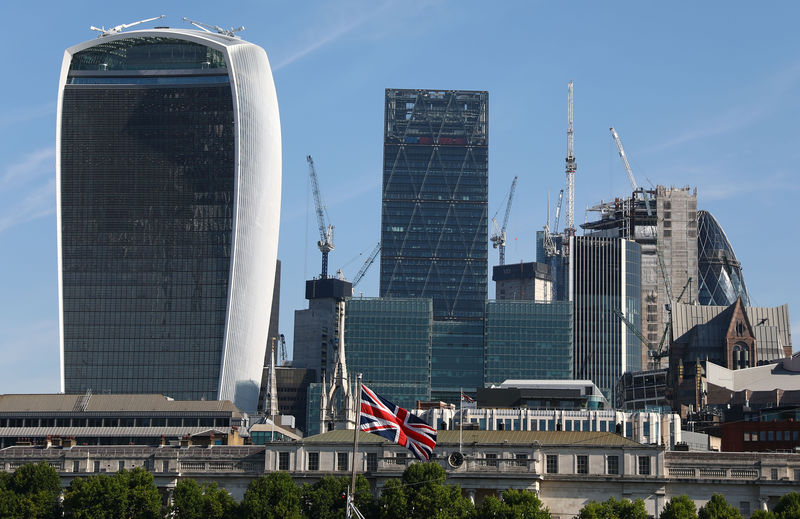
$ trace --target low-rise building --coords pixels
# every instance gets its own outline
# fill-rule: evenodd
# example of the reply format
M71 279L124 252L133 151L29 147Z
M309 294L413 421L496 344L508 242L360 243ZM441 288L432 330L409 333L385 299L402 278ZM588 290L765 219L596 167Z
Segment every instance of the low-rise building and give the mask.
M16 394L0 395L0 447L19 445L43 445L56 439L67 439L71 445L151 445L177 444L182 440L196 437L196 441L210 441L214 444L223 445L243 444L243 436L247 423L247 415L228 400L182 401L156 394L94 394L89 392L81 395L53 394Z

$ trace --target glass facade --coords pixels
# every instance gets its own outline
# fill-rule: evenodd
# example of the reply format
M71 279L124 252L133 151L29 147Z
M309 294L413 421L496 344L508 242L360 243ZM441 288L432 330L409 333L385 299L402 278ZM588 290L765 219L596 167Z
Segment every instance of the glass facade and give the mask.
M380 281L380 297L431 298L433 311L432 368L432 396L458 402L459 387L477 387L482 384L483 338L483 319L488 287L487 209L488 199L488 92L386 89L385 105Z
M483 385L484 354L484 321L434 321L433 326L432 353L431 396L433 400L459 403L461 389L472 391Z
M348 370L351 374L362 373L363 382L382 396L407 409L414 408L417 400L430 400L431 370L432 303L430 299L407 299L353 298L346 301L345 345L348 364Z
M385 101L384 154L382 211L380 293L382 297L432 298L434 319L482 320L488 285L487 260L488 138L488 92L408 90L387 89Z
M168 38L131 38L102 43L74 55L64 90L61 131L61 232L62 244L64 376L65 392L160 393L179 399L217 399L226 316L233 225L235 137L232 93L221 52L195 43Z
M614 314L614 310L622 312L637 328L641 329L641 248L637 243L622 239L583 236L573 238L570 266L573 288L574 316L574 378L592 380L603 392L609 401L614 401L614 384L625 371L637 371L641 369L641 343L634 333Z
M508 379L573 379L572 336L573 325L572 302L563 302L544 303L529 301L489 301L486 306L485 341L484 386L497 385Z
M725 233L715 218L708 211L698 211L698 265L699 277L698 300L701 305L722 306L729 306L735 302L737 297L741 296L744 306L750 306L749 297L742 273L742 268Z

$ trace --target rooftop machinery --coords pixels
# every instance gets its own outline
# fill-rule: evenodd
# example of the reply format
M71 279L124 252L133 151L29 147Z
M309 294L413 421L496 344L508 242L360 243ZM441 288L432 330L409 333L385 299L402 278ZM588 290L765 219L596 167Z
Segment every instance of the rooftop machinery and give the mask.
M518 178L516 175L513 180L509 191L507 195L507 202L502 227L498 226L496 218L497 214L492 218L493 230L492 235L490 239L494 248L499 248L499 265L505 265L505 259L506 229L508 222L515 189Z
M306 157L309 167L309 172L314 198L318 224L320 239L317 244L322 254L321 279L327 278L328 259L328 255L330 251L334 250L333 235L334 226L328 223L326 218L327 214L326 206L322 202L317 176L311 154Z

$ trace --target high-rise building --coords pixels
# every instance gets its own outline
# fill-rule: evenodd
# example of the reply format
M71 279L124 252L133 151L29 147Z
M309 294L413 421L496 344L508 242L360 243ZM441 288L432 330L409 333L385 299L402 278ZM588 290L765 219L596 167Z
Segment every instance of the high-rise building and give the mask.
M488 190L488 93L484 91L386 89L385 105L380 280L380 297L432 298L434 320L432 370L433 398L458 395L459 387L479 387L482 383L483 317L488 285L487 216Z
M525 263L521 262L517 264L499 265L493 267L492 281L495 281L496 290L495 299L500 300L526 300L544 302L553 300L553 284L550 265L543 263L529 262Z
M380 298L359 298L346 300L347 316L345 327L346 346L349 373L362 373L363 381L372 389L404 408L413 408L417 401L430 400L431 372L432 304L430 299Z
M280 206L281 166L280 126L276 93L266 52L259 47L232 36L192 30L156 29L108 34L67 49L62 65L58 101L57 172L61 371L62 392L161 393L177 399L230 399L246 412L257 409L276 263Z
M603 392L610 401L614 398L614 386L620 376L627 371L637 371L641 369L642 357L641 343L632 330L618 317L623 314L635 327L641 327L641 248L639 244L626 239L583 236L570 237L569 277L574 308L574 378L592 380Z
M742 268L724 231L713 215L706 211L699 211L697 215L698 225L698 254L699 288L698 301L701 305L724 306L732 305L740 296L745 305L749 305L749 297L742 273Z
M629 197L601 203L591 209L599 213L600 218L583 225L587 236L624 238L635 241L641 246L641 311L642 319L641 332L647 339L647 343L642 344L643 366L652 369L660 365L649 356L649 350L657 350L660 343L666 349L669 337L667 332L669 295L684 302L695 302L698 295L697 199L696 191L686 187L677 188L660 186L647 192L647 199L640 190Z
M499 384L507 379L546 379L553 380L573 378L573 323L572 302L545 302L525 300L487 301L485 328L485 339L484 386Z

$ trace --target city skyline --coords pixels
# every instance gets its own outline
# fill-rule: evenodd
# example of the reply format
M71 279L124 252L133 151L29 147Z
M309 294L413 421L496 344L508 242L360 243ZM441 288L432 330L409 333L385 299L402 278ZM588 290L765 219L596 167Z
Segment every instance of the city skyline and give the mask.
M798 245L790 212L800 184L792 178L800 73L792 22L799 8L787 2L767 11L742 2L727 4L725 10L693 5L682 10L626 4L614 10L588 3L559 7L510 4L487 6L418 2L313 4L301 13L286 6L242 6L236 11L181 2L171 5L165 20L149 24L188 28L181 15L226 27L246 24L242 38L267 49L274 71L283 132L284 182L279 257L283 262L281 328L291 348L293 310L305 307L304 280L319 274L319 254L305 156L313 154L331 222L336 226L336 249L330 256L330 272L341 268L351 280L379 236L383 101L384 88L463 89L486 90L490 93L489 218L499 210L513 176L520 176L508 230L507 263L535 260L535 232L544 224L546 195L550 193L552 215L558 190L563 187L566 144L566 83L575 80L576 223L584 222L581 208L631 191L607 129L617 127L640 183L698 187L698 208L708 210L720 221L742 265L752 304L766 307L789 303L796 333L800 333L799 297L788 277ZM123 24L162 13L155 1L121 7L94 2L79 10L53 3L44 17L36 13L37 35L23 22L35 18L31 6L11 6L9 16L21 22L5 30L7 41L31 42L9 58L21 82L6 82L0 125L0 149L5 160L0 170L0 305L1 393L58 391L58 333L55 195L55 109L58 72L64 48L96 36L87 26ZM378 296L377 261L355 292ZM486 238L490 266L498 262Z

